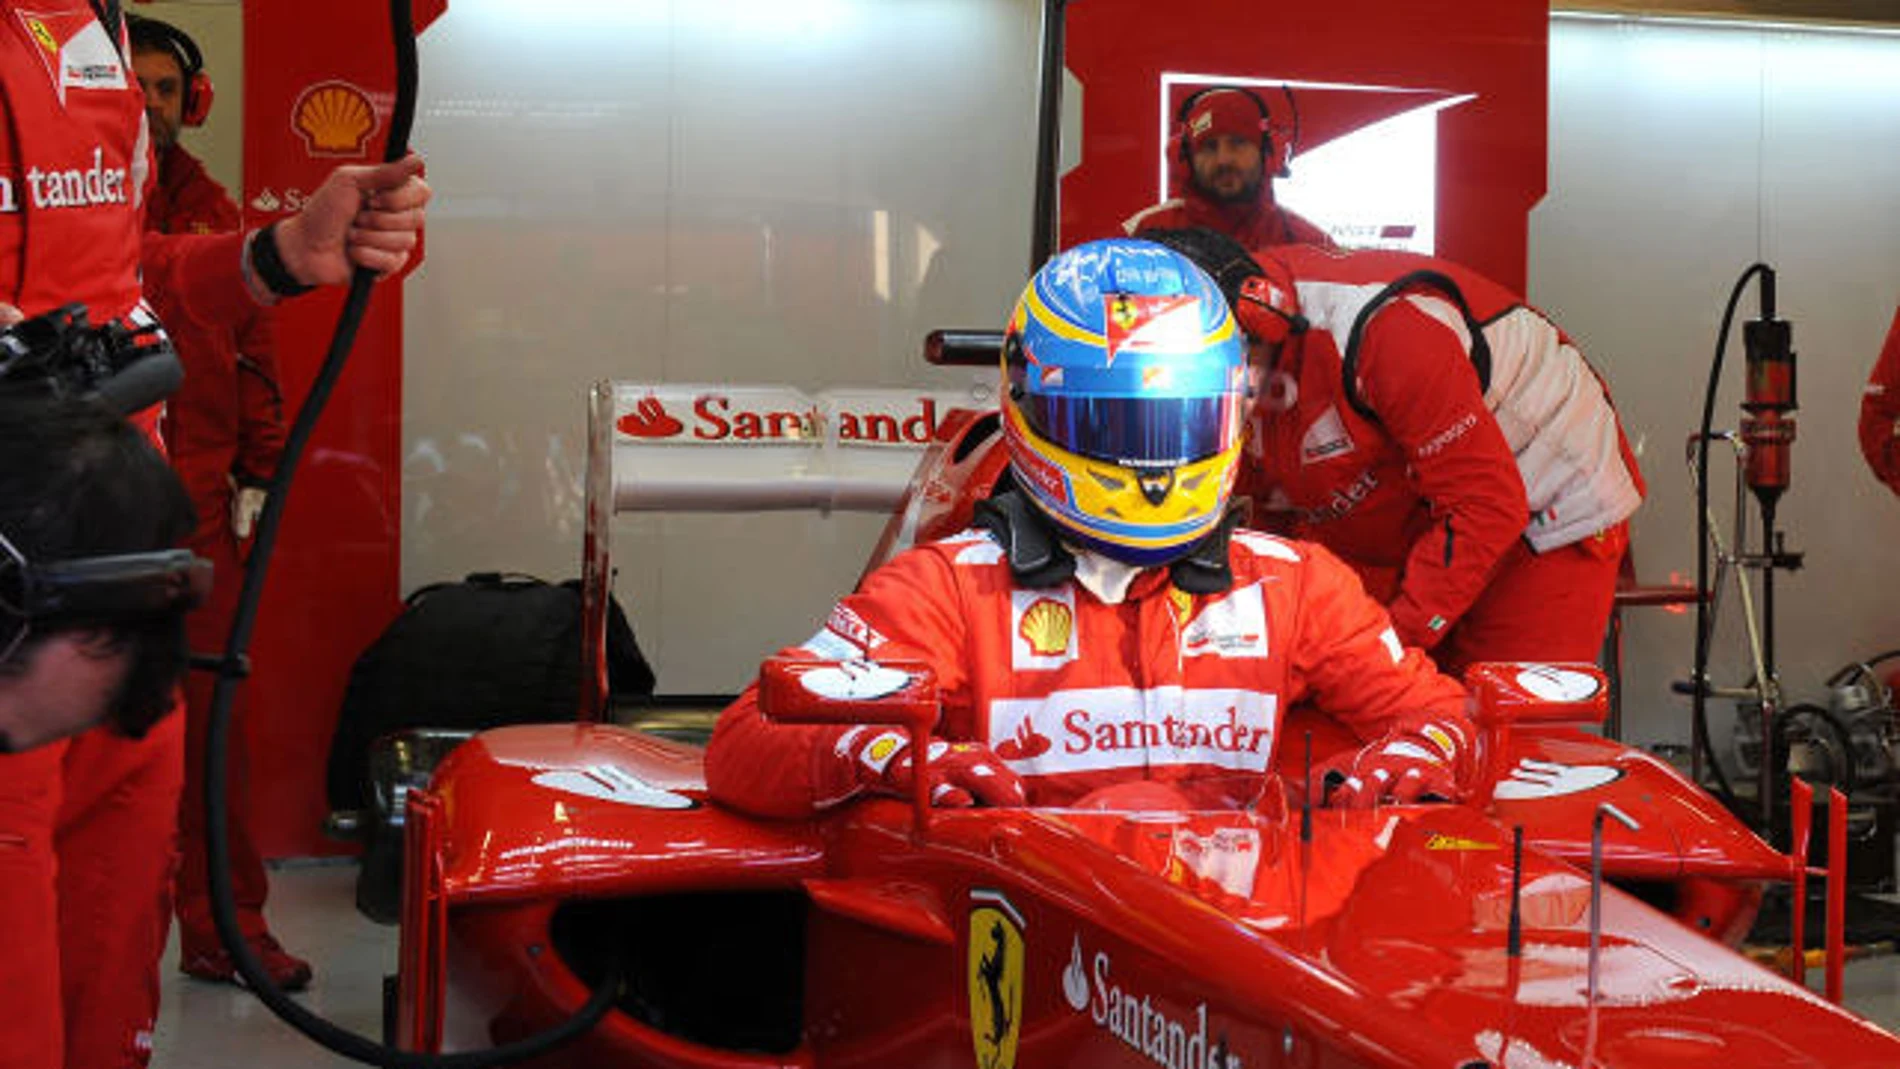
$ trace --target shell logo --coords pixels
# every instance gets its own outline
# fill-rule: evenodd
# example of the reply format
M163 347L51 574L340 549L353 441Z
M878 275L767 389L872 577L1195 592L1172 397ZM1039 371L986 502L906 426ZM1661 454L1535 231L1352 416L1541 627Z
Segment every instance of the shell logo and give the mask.
M378 124L368 93L350 83L332 80L310 86L300 95L291 113L292 126L304 141L308 152L314 156L361 157L366 154L366 143Z
M1024 613L1019 626L1019 632L1034 654L1043 657L1056 656L1068 650L1073 625L1072 614L1068 606L1058 601L1046 598L1037 601Z

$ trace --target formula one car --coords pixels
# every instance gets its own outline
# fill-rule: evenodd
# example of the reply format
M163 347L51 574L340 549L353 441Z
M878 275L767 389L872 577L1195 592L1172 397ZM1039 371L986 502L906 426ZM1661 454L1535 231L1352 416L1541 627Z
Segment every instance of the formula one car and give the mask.
M946 809L867 799L801 824L754 820L709 802L698 748L599 723L510 727L477 736L442 763L428 792L412 792L396 1034L413 1050L471 1049L553 1026L609 985L614 1006L594 1030L535 1064L645 1067L1161 1065L1172 1069L1257 1066L1485 1067L1900 1066L1900 1040L1734 953L1768 881L1806 882L1807 803L1797 799L1795 851L1776 853L1664 761L1582 730L1605 715L1603 678L1591 666L1483 665L1471 674L1487 769L1471 802L1339 811L1306 807L1305 771L1350 741L1327 720L1293 711L1261 802L1246 811L1190 811L1136 787L1070 809ZM918 737L938 715L928 672L907 667L770 661L761 674L761 708L784 720L901 724ZM956 529L1004 469L992 419L966 410L945 417L879 551ZM654 416L650 388L596 390L586 584L604 598L606 518L635 498L665 496L610 458L625 442L611 429L628 415ZM838 496L807 470L806 499ZM858 477L839 478L863 502L879 500ZM1838 953L1827 986L1839 993Z

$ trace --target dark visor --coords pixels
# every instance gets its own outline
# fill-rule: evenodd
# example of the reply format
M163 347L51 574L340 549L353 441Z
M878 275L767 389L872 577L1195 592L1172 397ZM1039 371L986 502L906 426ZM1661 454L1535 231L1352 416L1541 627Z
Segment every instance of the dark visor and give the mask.
M1082 397L1027 395L1018 402L1030 426L1045 438L1071 452L1109 462L1131 464L1177 465L1212 457L1235 442L1241 411L1239 395L1229 393L1211 397L1178 398Z

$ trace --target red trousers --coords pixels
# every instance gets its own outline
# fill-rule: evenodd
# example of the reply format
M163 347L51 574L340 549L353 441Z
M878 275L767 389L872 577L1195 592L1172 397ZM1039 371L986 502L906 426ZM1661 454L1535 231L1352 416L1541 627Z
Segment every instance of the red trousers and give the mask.
M184 690L186 702L185 782L178 815L179 868L174 888L175 906L180 928L180 954L185 958L221 949L211 917L204 798L206 744L216 676L196 670L188 676ZM266 873L250 833L245 700L247 686L240 684L234 704L229 748L231 760L226 780L229 814L230 868L240 927L249 937L265 934L263 911L268 889ZM197 653L222 654L242 583L242 564L229 525L219 524L213 532L202 531L190 543L192 550L214 562L214 584L207 601L187 617L190 648Z
M1627 521L1579 541L1539 555L1520 538L1498 562L1480 596L1429 653L1442 671L1459 679L1470 664L1488 661L1598 661L1607 632L1621 562L1629 548ZM1396 597L1402 579L1397 569L1352 564L1374 599L1388 604Z
M1626 522L1579 541L1538 555L1521 538L1501 560L1483 594L1430 653L1445 673L1461 678L1465 668L1480 661L1597 661L1601 653L1613 605L1619 567L1629 545Z
M0 1069L117 1069L147 1065L159 996L158 966L169 922L168 894L174 859L173 831L183 770L184 717L173 715L161 720L143 740L127 740L97 728L75 739L0 758L0 954Z

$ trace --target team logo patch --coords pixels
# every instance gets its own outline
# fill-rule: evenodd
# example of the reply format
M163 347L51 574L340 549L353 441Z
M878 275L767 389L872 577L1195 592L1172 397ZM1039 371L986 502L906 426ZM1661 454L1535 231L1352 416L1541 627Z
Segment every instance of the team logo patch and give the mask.
M1073 587L1057 590L1019 590L1012 592L1012 666L1018 670L1049 670L1059 668L1075 660L1078 655L1079 642L1074 632L1075 609Z
M1354 444L1344 425L1336 406L1328 406L1326 410L1306 428L1301 445L1301 461L1303 465L1312 464L1353 453Z
M50 53L57 53L59 46L50 29L39 18L23 15L24 21L33 39L45 50Z
M864 621L860 615L844 604L837 604L833 609L826 622L826 629L845 639L862 651L867 653L887 641L883 635Z
M1111 294L1105 298L1106 347L1107 361L1111 367L1117 354L1124 350L1132 353L1189 352L1198 350L1202 344L1201 310L1198 298L1187 296L1153 296L1129 294Z
M1187 657L1212 655L1224 658L1264 658L1268 656L1268 636L1261 583L1256 582L1216 600L1208 602L1187 625L1182 634L1182 653Z
M1277 695L1234 689L1187 689L1174 685L1145 689L1113 687L1058 690L1045 698L999 699L990 703L986 742L1011 769L1027 776L1133 768L1203 765L1252 772L1265 770L1273 749Z
M68 89L97 90L125 89L129 84L124 64L112 38L88 8L80 7L74 10L55 12L15 12L24 28L37 45L42 67L48 76L62 106L66 105Z
M1014 1067L1021 1030L1020 1019L1024 971L1024 919L1000 892L984 889L971 890L973 908L970 914L968 966L969 1014L977 1065L982 1069L1010 1069Z

